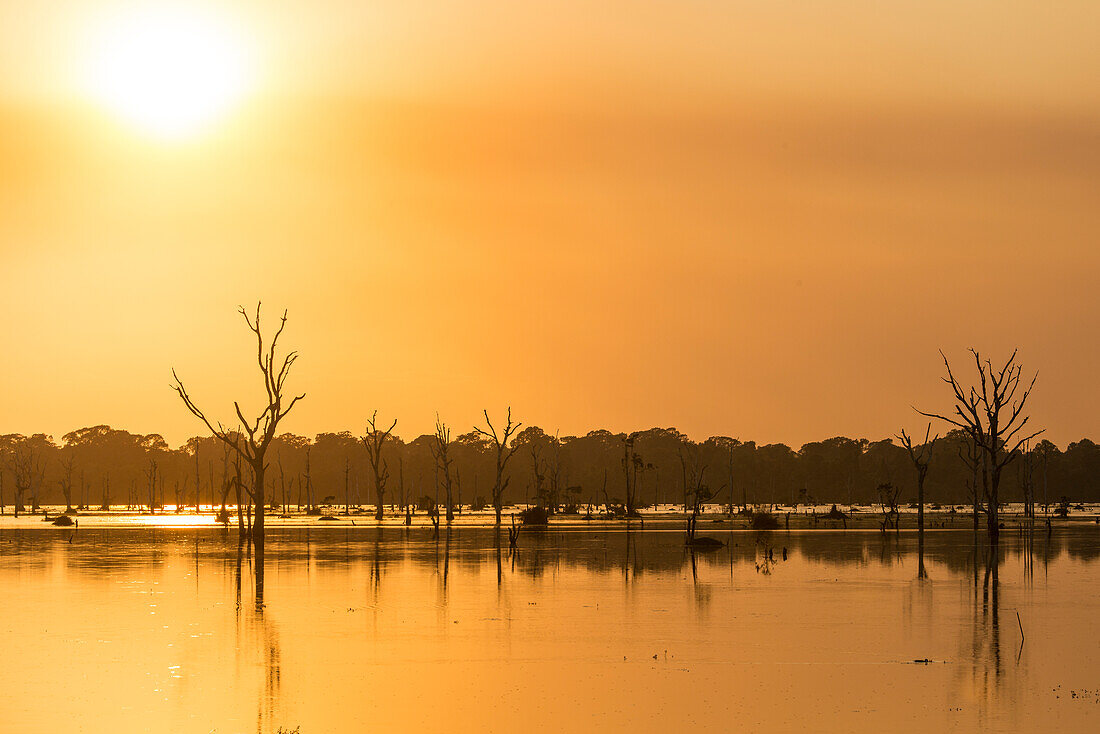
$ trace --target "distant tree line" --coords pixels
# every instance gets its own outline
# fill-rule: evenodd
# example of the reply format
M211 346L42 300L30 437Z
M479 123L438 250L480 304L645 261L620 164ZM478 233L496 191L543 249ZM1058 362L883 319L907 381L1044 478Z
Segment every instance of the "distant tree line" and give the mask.
M387 422L360 435L345 431L309 437L286 433L274 437L266 453L265 496L270 506L309 509L323 506L376 508L380 479L386 509L491 508L495 505L536 504L554 511L580 506L609 504L642 508L658 503L691 507L701 495L721 505L802 504L867 504L879 502L884 484L898 489L901 503L917 499L917 477L908 450L890 438L876 441L836 437L795 448L718 436L697 443L673 428L654 428L629 434L597 430L582 436L557 436L532 425L519 428L501 448L513 452L498 474L498 447L486 426L455 434L441 422L438 431L404 442ZM136 508L234 504L235 458L216 437L195 437L174 449L158 434L140 435L102 425L74 430L57 440L45 434L0 436L0 505L27 509L46 504L95 509L104 506ZM1045 439L1025 448L1003 476L1000 502L1021 502L1029 492L1036 504L1055 503L1065 496L1074 502L1100 502L1100 446L1084 438L1061 449ZM969 440L963 431L953 430L931 445L931 468L924 485L927 503L970 504L973 479Z

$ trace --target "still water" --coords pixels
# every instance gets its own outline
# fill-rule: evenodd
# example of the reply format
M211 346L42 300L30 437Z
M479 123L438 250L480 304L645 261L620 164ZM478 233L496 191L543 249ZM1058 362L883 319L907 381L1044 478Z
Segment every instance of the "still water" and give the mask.
M333 732L726 731L1095 731L1100 725L1100 561L1100 530L1090 526L1004 535L997 560L967 531L929 532L926 541L927 580L919 580L915 535L855 531L715 532L730 545L708 554L690 554L677 530L611 528L523 533L514 554L487 528L441 529L438 538L426 528L281 528L268 533L265 599L258 607L247 554L239 555L235 532L204 528L8 529L0 530L0 732L95 732Z

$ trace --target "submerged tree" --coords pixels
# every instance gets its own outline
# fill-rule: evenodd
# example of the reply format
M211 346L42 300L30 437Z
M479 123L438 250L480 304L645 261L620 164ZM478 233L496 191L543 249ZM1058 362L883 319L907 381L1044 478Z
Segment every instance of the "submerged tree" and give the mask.
M1030 522L1034 521L1035 483L1035 474L1036 452L1030 450L1029 443L1025 442L1020 453L1021 460L1017 468L1017 482L1021 491L1025 518Z
M395 418L389 428L383 431L376 426L377 411L374 411L367 421L367 433L360 438L366 449L374 480L377 501L375 517L377 521L383 520L383 509L386 486L389 476L388 464L383 455L386 443L398 422Z
M943 379L952 389L954 404L952 413L948 415L919 411L923 415L941 420L965 431L981 450L987 524L990 541L995 543L999 534L998 506L1000 484L1003 470L1017 457L1019 448L1043 431L1025 432L1030 417L1024 413L1028 399L1037 380L1037 373L1026 383L1022 381L1022 367L1015 361L1018 353L1014 350L1004 365L998 368L988 359L983 360L977 350L971 349L977 373L976 385L964 387L955 376L946 356L941 352L947 373Z
M927 425L925 437L923 443L917 446L913 444L912 437L903 429L898 437L902 445L906 450L916 470L918 493L917 497L918 509L918 577L923 578L927 576L924 564L924 524L925 484L929 469L934 445L939 436L930 436L931 424Z
M881 529L883 533L892 525L897 533L899 531L899 518L898 497L901 489L890 482L879 483L877 489L879 500L880 508L883 515L883 519Z
M266 348L261 326L261 308L258 302L254 319L241 307L239 311L251 332L255 335L257 348L257 363L262 375L268 404L252 422L246 419L238 401L233 404L239 427L235 429L227 428L219 421L215 425L193 401L173 368L172 374L175 381L173 387L190 412L200 419L212 433L248 464L252 473L252 497L255 509L255 519L250 533L256 560L258 598L263 599L264 525L266 452L275 436L279 424L305 394L298 395L285 402L285 384L290 371L297 358L297 352L292 351L280 360L276 353L278 341L287 323L287 311L282 315L279 325Z
M35 491L36 483L40 482L45 472L45 463L39 454L29 442L24 440L19 442L11 451L9 458L9 465L14 476L15 488L13 503L14 516L18 517L20 512L25 511L24 503L26 495Z
M432 441L429 445L435 461L437 483L441 473L442 479L441 483L444 491L446 514L446 519L448 523L452 522L454 517L453 500L453 473L451 467L454 459L449 454L450 442L450 430L437 414L435 434Z
M686 489L686 495L690 510L687 522L687 545L694 545L696 541L696 524L705 503L709 502L716 496L717 492L709 488L705 481L707 466L702 462L701 451L696 447L690 450L681 449L680 456L684 472Z
M644 469L644 462L639 454L635 450L635 443L638 433L634 432L625 437L623 441L623 456L621 462L625 479L625 513L627 517L634 517L638 515L636 507L637 499L637 486L638 480L637 476L640 469ZM681 464L684 471L684 504L686 513L688 503L686 470L682 457Z
M495 512L495 522L498 527L501 523L503 500L503 495L510 480L505 474L508 463L518 448L512 439L522 424L517 422L513 424L510 406L507 410L506 423L501 431L494 427L489 417L487 410L483 410L487 429L475 426L475 430L491 442L492 447L495 451L495 479L492 491L492 499Z
M66 512L70 512L73 508L72 507L73 471L75 458L70 450L67 456L61 460L61 473L58 481L66 504Z
M148 503L150 514L155 514L155 511L158 506L156 499L156 490L158 474L158 463L155 458L150 458L145 472L147 480L148 498Z

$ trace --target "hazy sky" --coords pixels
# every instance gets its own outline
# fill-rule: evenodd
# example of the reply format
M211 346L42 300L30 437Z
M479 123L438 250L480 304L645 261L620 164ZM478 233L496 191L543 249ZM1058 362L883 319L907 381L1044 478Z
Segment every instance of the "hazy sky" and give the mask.
M143 3L0 1L0 310L0 432L61 432L98 422L180 441L200 429L167 386L175 365L202 406L227 418L232 397L258 398L250 341L234 308L257 300L291 311L285 342L302 353L292 384L309 393L285 427L298 433L361 428L371 409L400 418L398 433L407 437L429 430L436 411L462 432L487 408L564 433L674 426L700 439L715 434L795 444L836 435L883 437L920 423L910 407L946 408L939 347L961 362L971 344L999 357L1018 345L1025 366L1041 371L1033 412L1057 443L1100 434L1097 399L1100 250L1100 2L717 0L712 1L220 2L208 6L246 41L257 71L249 91L225 117L194 137L167 142L142 135L89 99L80 85L92 28Z

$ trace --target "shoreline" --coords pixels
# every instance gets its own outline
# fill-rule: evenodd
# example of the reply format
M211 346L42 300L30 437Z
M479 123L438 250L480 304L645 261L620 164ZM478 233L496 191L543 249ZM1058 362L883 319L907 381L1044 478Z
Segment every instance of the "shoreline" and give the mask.
M50 521L65 513L63 507L39 508L37 514L21 513L17 519L10 511L0 515L0 529L39 529L77 532L80 528L161 528L170 529L209 528L238 529L234 507L229 523L218 522L216 510L151 512L86 510L67 513L75 522L75 526L56 526ZM819 509L772 509L770 513L778 527L753 527L750 514L730 514L724 509L701 513L698 518L698 532L721 531L765 532L798 531L883 531L884 514L867 506L842 506L846 519L827 518ZM637 518L600 514L554 514L546 525L524 524L519 521L520 506L505 509L501 528L511 528L513 524L527 533L552 530L615 529L684 531L690 514L677 510L643 510ZM386 512L382 521L375 520L373 510L347 513L326 510L322 515L299 512L265 515L265 527L270 530L286 528L435 529L435 524L424 512L413 514L409 525L403 512ZM1000 522L1003 531L1038 529L1065 527L1100 526L1100 505L1086 505L1064 517L1037 514L1031 521L1015 510L1002 511ZM970 512L925 509L925 531L974 531L973 517ZM465 512L456 513L454 522L438 521L438 528L496 528L493 511ZM917 531L917 509L900 507L897 529L890 520L885 532L911 533ZM985 533L985 516L979 515L979 531Z

